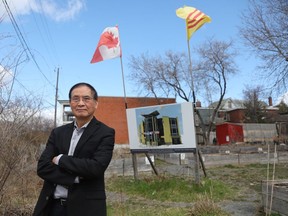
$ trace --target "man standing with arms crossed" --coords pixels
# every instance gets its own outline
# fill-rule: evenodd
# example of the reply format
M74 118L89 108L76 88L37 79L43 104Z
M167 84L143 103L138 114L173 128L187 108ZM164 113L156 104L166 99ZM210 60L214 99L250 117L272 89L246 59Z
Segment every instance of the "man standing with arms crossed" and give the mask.
M106 216L106 201L104 177L104 173L108 166L111 160L114 146L115 136L115 131L101 122L97 120L94 116L98 103L98 96L94 87L87 83L77 83L69 90L69 98L71 109L75 117L75 121L71 123L54 129L51 133L44 150L38 162L37 173L44 181L43 187L34 210L33 216Z

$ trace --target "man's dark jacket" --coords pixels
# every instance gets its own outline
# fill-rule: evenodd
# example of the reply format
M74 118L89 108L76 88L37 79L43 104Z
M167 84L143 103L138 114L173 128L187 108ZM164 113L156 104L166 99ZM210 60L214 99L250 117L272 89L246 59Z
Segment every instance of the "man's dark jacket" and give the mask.
M51 133L45 148L38 162L37 173L44 181L43 187L34 210L33 216L47 216L50 208L50 204L54 194L55 189L58 184L68 187L67 208L68 216L102 216L106 215L106 199L104 179L104 173L111 160L114 146L115 136L115 131L95 118L93 118L85 129L75 149L73 156L67 156L74 127L74 123L67 124L54 129ZM52 163L53 157L63 153L58 165ZM80 183L73 183L78 175Z

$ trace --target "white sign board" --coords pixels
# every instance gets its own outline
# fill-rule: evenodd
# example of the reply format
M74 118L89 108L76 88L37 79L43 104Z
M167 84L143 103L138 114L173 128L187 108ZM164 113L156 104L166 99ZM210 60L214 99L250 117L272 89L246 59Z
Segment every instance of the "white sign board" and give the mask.
M193 104L189 102L184 103L170 104L127 109L126 111L127 115L130 148L132 152L182 152L187 152L194 151L196 148L196 143L194 121L194 117Z

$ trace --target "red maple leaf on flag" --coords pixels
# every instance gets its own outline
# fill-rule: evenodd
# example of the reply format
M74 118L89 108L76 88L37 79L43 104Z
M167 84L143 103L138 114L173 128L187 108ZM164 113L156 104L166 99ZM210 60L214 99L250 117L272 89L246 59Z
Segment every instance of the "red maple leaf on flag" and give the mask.
M119 36L118 28L117 26L115 27L107 27L102 33L96 49L92 59L90 63L94 63L108 59L114 58L117 57L121 57L121 50Z
M107 32L109 31L105 32L104 32L101 37L100 42L99 40L98 46L104 45L108 47L108 48L112 48L117 46L118 44L118 37L115 37L112 32Z

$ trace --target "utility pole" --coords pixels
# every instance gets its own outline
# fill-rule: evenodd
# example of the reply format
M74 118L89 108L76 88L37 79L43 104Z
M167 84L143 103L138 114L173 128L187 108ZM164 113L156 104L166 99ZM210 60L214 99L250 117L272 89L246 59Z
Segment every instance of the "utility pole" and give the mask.
M58 87L59 73L59 67L57 68L57 72L56 87L55 100L54 115L54 129L57 125L56 126L57 113L57 107L58 93Z

